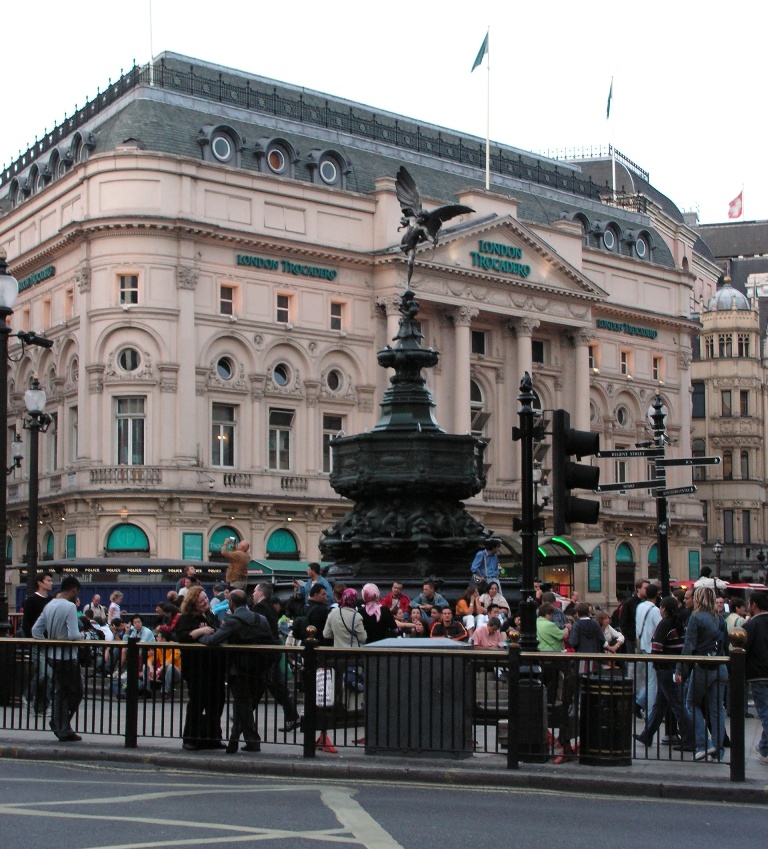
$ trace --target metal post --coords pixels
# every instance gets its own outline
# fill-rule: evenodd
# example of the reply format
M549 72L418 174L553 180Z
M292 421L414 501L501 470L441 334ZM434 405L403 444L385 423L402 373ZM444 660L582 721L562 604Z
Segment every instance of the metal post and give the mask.
M519 739L520 735L519 706L520 660L520 644L513 640L514 631L511 636L508 651L508 729L507 752L507 769L519 769Z
M34 418L30 418L29 422L25 425L30 431L30 441L28 495L28 533L26 553L24 559L27 566L27 596L31 596L36 590L36 577L38 557L39 469L39 440L40 426Z
M7 322L13 310L0 308L0 457L4 466L7 458L8 383L7 378L8 346L11 329ZM7 476L3 474L3 479L0 483L0 557L0 637L8 636L10 632L9 613L9 606L6 588L7 536ZM5 273L5 269L0 269L0 274ZM5 262L0 257L0 262Z
M316 757L315 742L317 730L317 710L316 701L317 657L315 650L318 642L316 629L313 625L306 628L307 635L304 641L303 662L304 684L303 746L303 757L312 758Z
M661 582L662 597L670 596L670 581L668 535L668 505L666 496L656 496L658 564ZM656 394L652 406L653 412L651 416L655 445L661 452L659 459L663 459L665 455L666 437L666 429L665 424L666 412L660 395ZM653 477L660 477L665 475L665 468L657 465Z
M520 394L517 399L522 405L518 412L520 424L519 437L521 444L521 483L522 487L521 500L522 586L522 597L520 606L521 620L521 650L527 652L539 651L536 630L536 609L534 583L537 569L537 551L538 537L535 520L533 482L533 441L535 412L533 408L535 397L532 388L532 381L530 373L526 372L520 383Z
M732 644L730 650L729 679L730 693L730 736L731 740L730 759L730 780L734 782L745 781L745 715L747 706L746 699L745 673L746 655L744 647L746 643L747 633L741 628L736 628L729 634ZM720 704L720 710L725 709Z
M125 695L126 699L125 724L125 748L137 748L138 733L138 680L139 658L138 637L130 637L127 642L126 661L127 678Z

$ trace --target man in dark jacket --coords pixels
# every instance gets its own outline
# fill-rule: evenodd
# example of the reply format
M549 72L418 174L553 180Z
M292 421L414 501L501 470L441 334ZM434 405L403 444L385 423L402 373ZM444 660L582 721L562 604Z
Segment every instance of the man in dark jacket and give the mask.
M764 765L768 765L768 593L756 592L750 597L748 609L750 617L743 627L747 633L746 652L746 680L751 683L757 713L762 725L762 732L758 745L758 761Z
M241 732L245 740L244 750L251 752L260 751L260 740L255 723L255 713L266 686L266 678L269 667L269 658L263 658L255 651L245 649L238 651L226 652L227 675L233 700L233 721L226 753L231 754L237 753ZM246 593L240 589L231 591L229 599L230 612L224 619L219 629L200 638L199 642L210 646L225 643L231 646L272 645L274 641L269 623L265 617L248 609Z
M625 638L625 644L627 654L635 654L637 650L636 639L636 627L635 623L637 606L645 599L646 591L646 587L651 583L646 579L637 579L635 586L635 593L624 603L620 621L621 631Z

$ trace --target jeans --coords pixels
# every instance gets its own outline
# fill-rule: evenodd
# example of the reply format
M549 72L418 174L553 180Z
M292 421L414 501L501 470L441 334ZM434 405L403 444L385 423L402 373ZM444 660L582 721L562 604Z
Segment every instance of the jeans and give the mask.
M51 727L57 737L61 738L74 733L70 722L78 709L84 693L83 681L79 663L76 657L72 660L51 660L49 664L52 674L52 696Z
M656 669L652 663L637 663L636 678L637 683L636 698L637 704L646 712L646 716L648 716L656 702L657 694L657 680ZM645 656L649 653L642 652Z
M757 714L762 724L762 734L758 744L759 751L762 756L768 757L768 680L750 681Z
M686 697L686 710L694 728L695 748L698 751L707 749L707 721L701 709L702 701L706 704L710 726L712 730L711 745L719 751L723 751L723 741L725 737L725 712L723 701L727 679L727 669L723 663L717 666L705 668L695 665L687 682Z
M50 680L50 670L46 664L46 651L34 644L30 649L30 675L28 685L27 697L32 709L39 713L43 713L47 710L49 703L48 691Z
M658 689L656 701L647 720L645 727L639 736L646 745L650 745L666 715L668 706L676 718L680 737L684 746L692 745L692 728L683 705L683 686L674 682L674 670L670 665L656 670Z

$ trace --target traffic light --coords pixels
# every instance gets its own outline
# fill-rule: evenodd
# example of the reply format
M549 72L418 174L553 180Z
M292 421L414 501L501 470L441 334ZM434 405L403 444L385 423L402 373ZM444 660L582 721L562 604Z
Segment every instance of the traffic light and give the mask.
M554 411L552 421L552 462L554 535L561 535L570 531L569 525L573 522L588 524L597 524L599 514L599 501L571 496L571 489L584 489L593 490L598 486L600 474L598 467L572 462L570 458L575 455L577 459L593 455L599 451L599 434L577 430L570 427L570 416L567 411L559 409Z

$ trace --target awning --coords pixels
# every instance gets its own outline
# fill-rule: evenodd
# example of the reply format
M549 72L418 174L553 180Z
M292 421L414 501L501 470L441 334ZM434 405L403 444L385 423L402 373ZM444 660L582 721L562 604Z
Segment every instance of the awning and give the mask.
M542 566L547 563L554 565L588 561L597 547L608 538L604 537L583 539L578 540L566 535L539 537L538 546L539 562ZM497 535L506 549L512 553L512 560L517 561L522 560L522 544L519 537L506 537Z
M262 560L252 560L248 569L248 580L257 579L261 577L274 578L278 580L290 580L294 578L306 579L308 564L312 561L279 560L266 559ZM330 562L320 562L321 570L325 571L326 567L331 566Z

